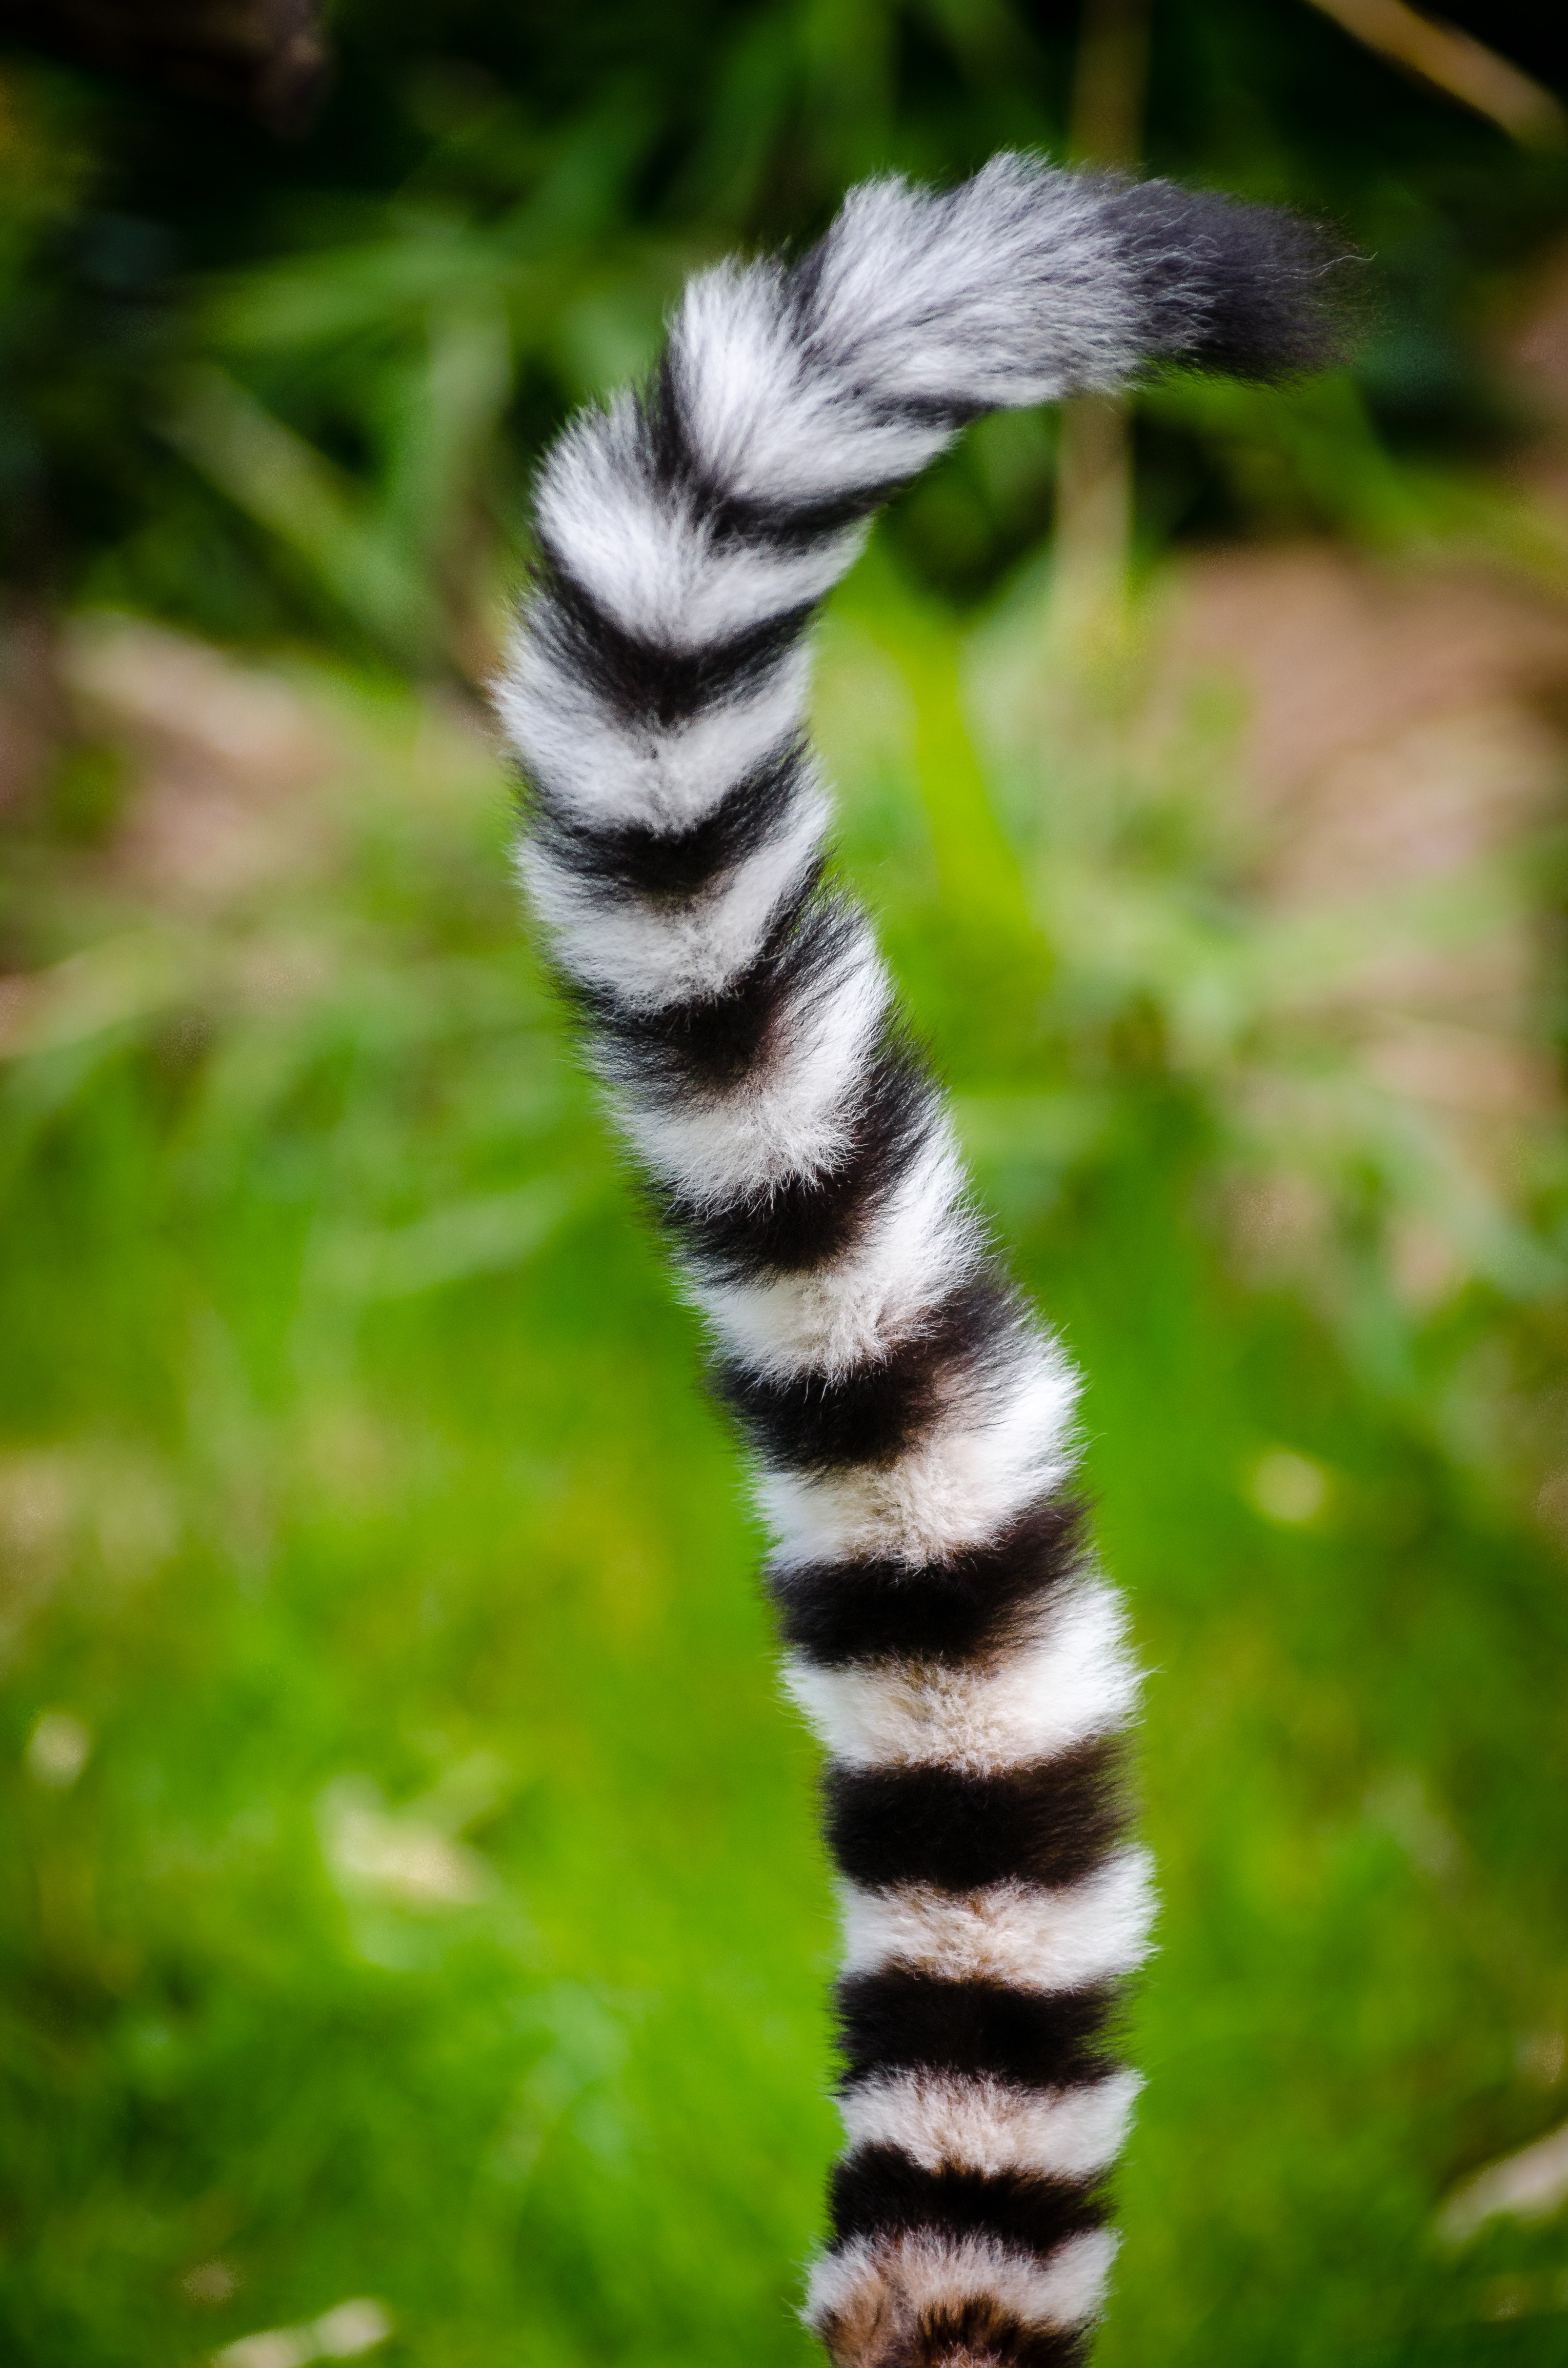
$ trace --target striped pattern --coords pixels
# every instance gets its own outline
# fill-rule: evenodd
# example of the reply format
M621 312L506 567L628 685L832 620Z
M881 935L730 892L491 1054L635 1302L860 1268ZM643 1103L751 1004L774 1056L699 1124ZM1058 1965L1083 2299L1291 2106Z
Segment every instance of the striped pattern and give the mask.
M1315 236L1284 219L1210 199L1001 159L947 196L885 180L854 191L826 238L797 265L724 266L687 289L653 384L574 423L545 466L537 501L541 564L497 700L530 785L521 869L619 1123L635 1152L713 1345L713 1385L745 1433L776 1551L768 1578L787 1647L786 1685L826 1746L826 1831L843 1878L842 2103L848 2146L833 2178L831 2244L812 2276L808 2315L842 2368L1070 2362L1080 2358L1115 2252L1101 2198L1137 2089L1109 2045L1119 1987L1149 1950L1153 1904L1147 1859L1128 1841L1118 1754L1138 1687L1116 1595L1092 1567L1072 1498L1074 1376L1059 1344L1018 1301L972 1202L939 1092L908 1040L866 919L824 868L830 811L804 734L805 632L813 607L855 558L874 509L982 410L1118 382L1159 355L1264 376L1307 364L1324 345Z

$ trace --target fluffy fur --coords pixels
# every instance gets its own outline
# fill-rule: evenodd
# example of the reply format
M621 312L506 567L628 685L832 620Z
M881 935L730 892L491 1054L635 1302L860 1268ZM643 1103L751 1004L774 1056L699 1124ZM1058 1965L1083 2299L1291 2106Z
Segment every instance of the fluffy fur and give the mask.
M751 1444L759 1501L777 1542L769 1579L787 1644L786 1684L826 1746L827 1835L844 1879L843 2108L847 2139L807 2314L841 2368L1067 2368L1081 2358L1115 2251L1101 2192L1137 2091L1110 2046L1119 1985L1147 1952L1153 1907L1147 1859L1129 1843L1117 1755L1138 1687L1118 1599L1090 1565L1072 1501L1074 1376L1059 1344L1021 1303L987 1244L937 1087L909 1043L867 921L825 871L828 805L803 735L810 614L859 551L870 514L979 412L1119 383L1161 358L1267 377L1301 370L1327 352L1323 243L1290 219L1165 186L1066 173L1006 155L946 195L884 179L853 191L824 241L799 263L726 264L688 287L652 385L574 422L545 465L537 500L541 562L497 700L530 786L521 869L619 1123L635 1152L713 1346L713 1382Z

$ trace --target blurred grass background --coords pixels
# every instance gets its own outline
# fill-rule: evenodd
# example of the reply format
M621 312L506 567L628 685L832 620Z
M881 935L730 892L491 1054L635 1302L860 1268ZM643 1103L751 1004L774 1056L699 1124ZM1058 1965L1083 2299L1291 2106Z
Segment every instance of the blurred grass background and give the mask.
M1568 48L1524 6L1450 11L1496 51L1429 45L1413 11L1301 0L835 0L647 8L346 0L324 28L334 76L313 116L255 91L267 38L215 82L195 0L107 61L38 11L0 6L0 1771L10 1838L0 1890L0 2353L30 2368L301 2367L370 2348L392 2368L806 2360L790 2306L834 2140L824 1993L835 1941L806 1743L777 1701L737 1459L517 920L507 864L510 790L478 696L526 557L528 468L562 411L645 363L683 273L726 247L811 233L853 176L886 165L951 176L1006 141L1116 156L1335 216L1369 256L1369 327L1353 370L1283 395L1165 380L1131 407L990 422L898 506L823 632L818 726L842 795L845 862L873 904L1018 1262L1085 1368L1089 1477L1153 1678L1141 1766L1166 1912L1136 2022L1150 2085L1121 2184L1127 2240L1101 2358L1284 2366L1560 2361L1568 2334L1568 2173L1465 2188L1568 2116L1568 1888L1563 1880L1568 1198L1562 1123L1564 735L1568 712Z

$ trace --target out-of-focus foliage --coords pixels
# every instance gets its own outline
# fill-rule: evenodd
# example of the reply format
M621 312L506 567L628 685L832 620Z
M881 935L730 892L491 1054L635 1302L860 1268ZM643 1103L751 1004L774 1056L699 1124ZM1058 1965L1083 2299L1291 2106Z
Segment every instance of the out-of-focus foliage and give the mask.
M493 636L496 589L518 564L527 456L563 406L619 381L650 357L663 308L692 263L736 245L798 237L822 223L849 179L888 166L950 178L1002 143L1063 148L1076 10L985 0L785 0L661 11L608 4L570 12L350 0L337 14L338 86L307 141L280 151L250 127L16 57L5 65L0 166L6 283L0 492L8 570L251 636L304 632L426 667L480 666ZM1506 427L1477 343L1493 285L1556 230L1568 177L1562 156L1512 148L1493 126L1401 78L1301 0L1165 0L1153 16L1146 149L1152 165L1335 217L1368 255L1373 330L1347 382L1304 414L1272 398L1165 388L1145 411L1142 461L1144 535L1238 523L1334 525L1385 536L1420 519L1433 459L1480 455ZM1009 421L983 430L903 507L898 530L907 559L949 591L981 594L1048 524L1053 448L1046 423ZM1562 62L1520 13L1527 54Z
M0 1876L0 2355L40 2368L159 2368L238 2344L228 2368L287 2368L384 2343L388 2368L804 2360L787 2267L809 2249L833 2135L822 1998L834 1940L804 1742L776 1703L733 1450L695 1389L695 1352L518 929L506 871L507 784L474 719L540 442L564 407L639 367L684 271L734 243L809 234L864 170L957 174L1002 142L1062 143L1078 13L983 0L580 9L347 0L335 92L309 139L280 149L243 125L17 54L0 65L0 518L6 591L0 745L0 1785L14 1848ZM1544 2368L1562 2355L1568 2270L1562 2210L1439 2217L1456 2181L1551 2132L1568 2112L1568 1927L1562 1884L1568 1225L1561 1088L1563 547L1551 446L1521 462L1529 395L1500 368L1501 324L1568 222L1568 169L1397 75L1301 0L1158 0L1146 142L1155 165L1338 216L1373 257L1374 322L1351 371L1284 393L1167 380L1138 398L1139 596L1086 647L1052 575L1053 424L992 422L902 505L826 621L818 710L846 839L1019 1265L1085 1368L1088 1472L1152 1670L1142 1773L1168 1907L1136 2035L1151 2082L1121 2186L1127 2237L1103 2359L1240 2368ZM1559 85L1561 40L1528 10L1462 17ZM1171 551L1232 530L1312 543L1174 564ZM1198 657L1172 632L1210 603Z
M315 671L255 679L136 624L83 621L61 655L73 703L129 777L109 845L12 837L12 918L37 957L0 1004L7 1258L0 1297L0 1527L7 1565L3 1774L14 1854L0 1897L6 2119L0 2330L28 2368L150 2367L374 2296L397 2363L805 2359L786 2305L832 2144L822 1997L832 1936L804 1742L776 1703L732 1454L694 1386L692 1334L665 1286L519 938L506 880L506 786L460 716ZM1562 1200L1546 1166L1520 1209L1449 1207L1442 1146L1336 1052L1335 985L1402 916L1384 903L1271 929L1222 799L1226 715L1200 699L1131 753L1112 712L1054 714L1040 591L1026 587L966 645L942 614L875 571L839 605L824 645L821 726L846 798L847 862L871 883L920 1024L939 1042L986 1194L1088 1373L1089 1474L1153 1669L1143 1767L1167 1909L1135 2042L1151 2083L1122 2186L1127 2237L1105 2361L1547 2364L1561 2341L1562 2227L1491 2223L1457 2252L1432 2227L1452 2180L1561 2120L1568 1931L1559 1875L1564 1565L1523 1508L1561 1451L1538 1432L1542 1372L1562 1373ZM1233 1203L1281 1169L1321 1195L1305 1268L1237 1269ZM1400 1289L1390 1237L1415 1212L1448 1227L1451 1265L1437 1296ZM1472 880L1417 939L1464 943L1505 889Z

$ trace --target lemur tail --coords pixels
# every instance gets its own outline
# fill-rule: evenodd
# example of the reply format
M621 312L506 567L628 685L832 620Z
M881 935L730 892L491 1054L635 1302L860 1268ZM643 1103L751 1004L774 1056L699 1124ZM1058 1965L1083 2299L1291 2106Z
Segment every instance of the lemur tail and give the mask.
M950 194L886 179L861 186L803 261L721 266L687 287L652 386L577 418L551 454L537 495L541 564L497 700L531 787L522 866L620 1126L651 1180L681 1276L714 1339L713 1386L744 1429L775 1549L768 1579L787 1645L786 1684L826 1745L826 1833L841 1875L846 1960L838 1990L846 2150L832 2179L832 2241L812 2273L807 2316L841 2368L1055 2368L1081 2358L1116 2248L1101 2193L1140 2086L1108 2045L1119 1985L1150 1948L1150 1862L1128 1839L1117 1765L1138 1683L1118 1599L1090 1561L1072 1498L1074 1377L1061 1347L1018 1299L976 1212L940 1092L909 1041L865 916L824 871L829 810L804 734L809 620L861 548L869 515L981 412L1119 382L1153 357L1267 378L1312 367L1330 347L1320 237L1290 218L1153 183L1136 185L1000 156Z

